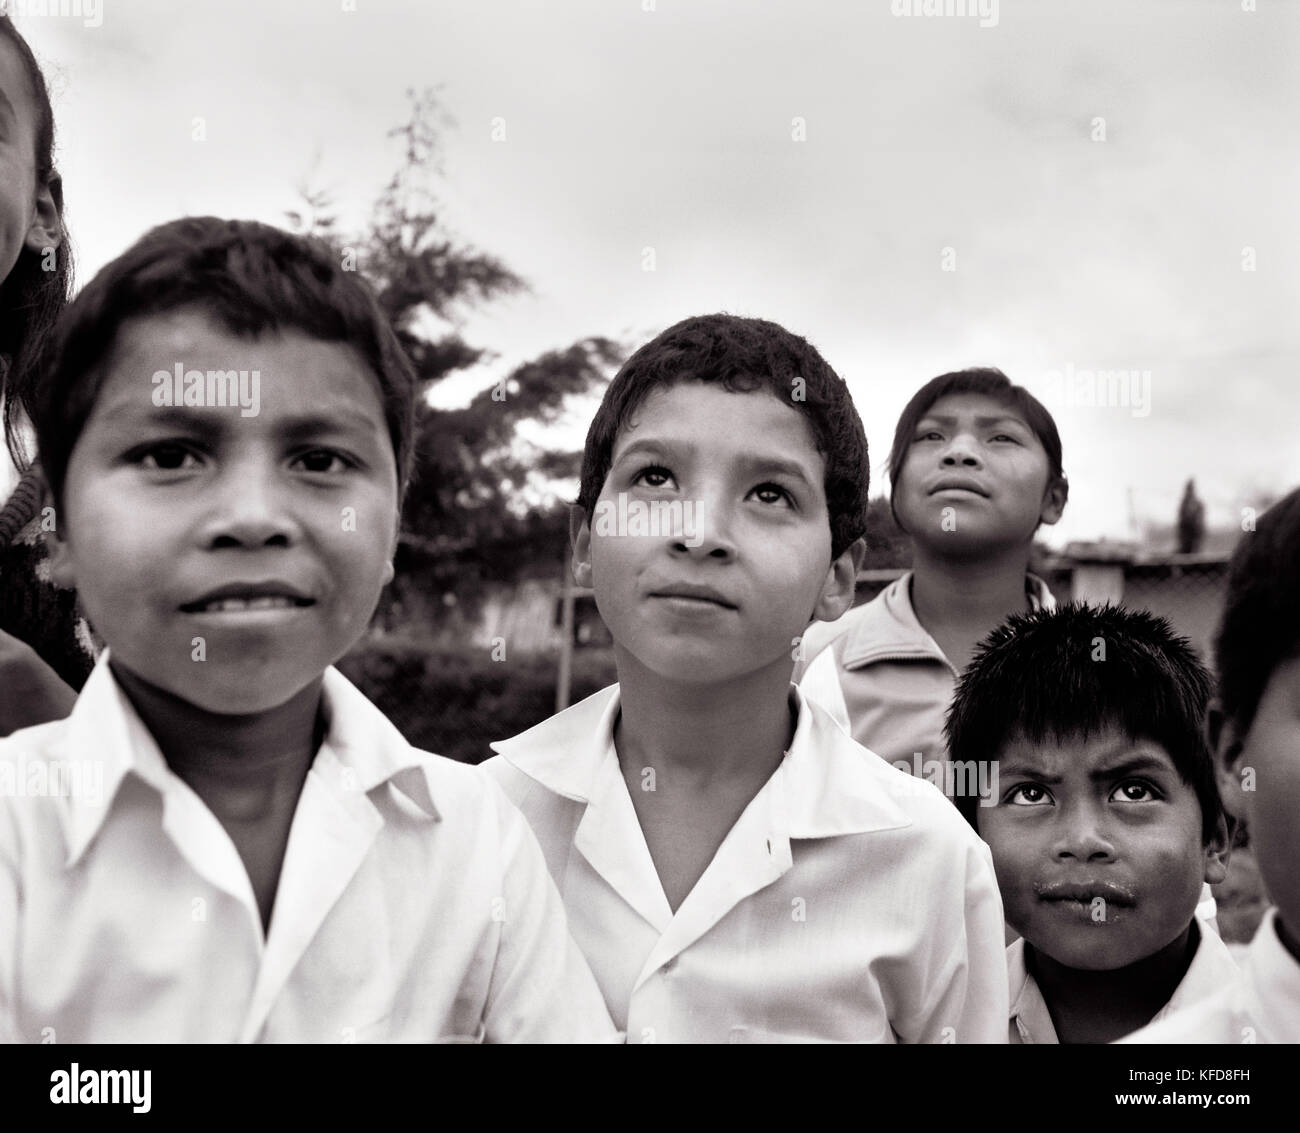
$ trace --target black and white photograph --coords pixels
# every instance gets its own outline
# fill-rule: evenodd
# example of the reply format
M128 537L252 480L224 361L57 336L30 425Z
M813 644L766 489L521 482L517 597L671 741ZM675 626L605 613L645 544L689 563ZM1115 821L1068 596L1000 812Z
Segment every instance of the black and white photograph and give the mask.
M12 1071L32 1115L190 1112L208 1080L178 1047L314 1046L388 1048L385 1067L419 1067L412 1044L1086 1044L1082 1089L1092 1111L1247 1108L1286 1079L1262 1047L1300 1042L1300 2L1237 0L0 0L0 1042L42 1048ZM993 1082L1039 1062L985 1049L968 1068ZM883 1073L930 1093L933 1063L899 1054ZM295 1064L273 1050L254 1061L275 1091Z

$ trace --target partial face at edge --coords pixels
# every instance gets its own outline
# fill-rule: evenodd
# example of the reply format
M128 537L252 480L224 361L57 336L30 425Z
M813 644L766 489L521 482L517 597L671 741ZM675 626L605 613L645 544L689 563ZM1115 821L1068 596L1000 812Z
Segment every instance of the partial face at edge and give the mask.
M35 96L22 59L13 43L0 37L0 282L9 275L25 246L37 250L59 244L59 216L48 188L37 185L35 152L38 111Z
M1253 850L1269 896L1276 906L1291 950L1300 961L1300 730L1300 657L1280 663L1271 674L1239 753L1230 763L1227 757L1237 736L1229 727L1218 740L1216 756L1220 789L1226 806L1236 817L1245 818Z

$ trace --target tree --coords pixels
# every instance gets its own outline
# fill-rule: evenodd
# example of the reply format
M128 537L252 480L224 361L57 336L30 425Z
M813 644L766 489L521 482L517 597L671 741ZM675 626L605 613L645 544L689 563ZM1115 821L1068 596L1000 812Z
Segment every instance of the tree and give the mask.
M519 366L457 410L432 408L423 395L449 375L484 362L488 351L465 341L455 324L460 311L526 288L525 282L496 257L457 242L445 229L431 181L441 172L438 162L439 121L444 123L434 91L410 92L411 112L407 122L388 133L402 142L403 160L379 196L365 230L350 239L341 235L327 193L303 188L304 209L287 214L293 227L329 242L346 262L351 259L372 285L417 373L421 395L417 404L414 477L405 504L395 580L381 606L381 617L390 622L428 597L473 609L485 581L511 579L537 564L558 565L566 542L567 516L551 487L555 480L576 476L580 454L547 450L523 441L517 430L522 421L555 422L571 396L594 390L621 359L622 347L606 337L587 338Z

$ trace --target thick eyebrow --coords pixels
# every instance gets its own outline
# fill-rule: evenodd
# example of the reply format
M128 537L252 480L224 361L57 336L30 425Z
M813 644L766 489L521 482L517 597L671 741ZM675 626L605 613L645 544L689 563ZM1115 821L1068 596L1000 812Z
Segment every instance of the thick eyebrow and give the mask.
M1058 784L1063 781L1063 777L1059 775L1050 775L1031 765L1022 761L997 761L999 775L1005 777L1014 777L1019 776L1032 779L1038 782L1050 785Z
M784 475L811 488L815 485L806 471L799 463L781 458L761 455L745 455L740 462L747 477L775 475ZM630 442L612 461L612 465L616 465L636 456L641 455L672 461L683 458L683 450L672 441L644 438Z
M811 487L813 483L806 471L799 463L781 458L759 455L743 457L742 464L749 476L784 475Z
M106 423L125 421L167 429L171 428L197 433L205 437L212 437L220 434L228 427L226 423L231 413L239 418L240 405L201 410L186 406L140 407L132 401L119 400L106 410L103 418ZM277 434L292 440L331 435L369 433L372 422L367 418L341 408L337 414L311 414L283 419L277 423Z
M620 451L615 454L611 463L617 464L640 454L655 457L663 457L674 458L678 456L675 446L671 443L647 438L643 438L632 441Z
M1138 753L1113 764L1105 764L1092 772L1090 777L1095 780L1102 780L1142 773L1159 772L1169 774L1177 774L1177 770L1168 757L1145 753Z
M1177 774L1177 770L1169 759L1158 755L1139 752L1113 763L1105 763L1091 771L1089 776L1092 781L1103 781L1136 774L1158 772L1168 774ZM1063 781L1063 776L1048 774L1019 758L998 763L999 775L1006 777L1022 776L1047 785L1057 785Z
M989 427L1001 424L1014 424L1030 431L1029 426L1019 417L1008 414L989 416L977 416L974 420L977 427ZM946 426L952 426L958 423L958 417L951 415L942 415L926 414L918 423L918 428L922 423L931 422Z

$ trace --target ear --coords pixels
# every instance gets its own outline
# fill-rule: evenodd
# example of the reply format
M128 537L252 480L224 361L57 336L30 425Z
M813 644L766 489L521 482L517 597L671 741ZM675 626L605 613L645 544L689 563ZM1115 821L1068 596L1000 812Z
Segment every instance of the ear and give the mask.
M48 565L51 579L58 588L69 590L76 590L76 576L70 546L62 529L63 525L59 521L54 532L46 532L45 541L48 557Z
M55 175L45 184L37 187L35 202L35 213L24 239L25 248L40 253L47 248L56 248L62 243L62 192L61 179Z
M1231 834L1226 817L1220 814L1213 835L1204 847L1205 861L1204 880L1213 886L1224 881L1227 875L1227 868L1231 850Z
M591 542L591 532L585 509L578 505L571 505L569 510L570 532L570 540L572 555L572 573L574 581L578 586L588 588L592 587Z
M1235 722L1224 715L1221 702L1217 697L1210 700L1205 716L1205 735L1214 759L1216 780L1224 807L1231 816L1238 819L1246 817L1246 798L1237 763L1243 749L1244 737L1240 736Z
M392 582L395 576L395 559L399 546L401 530L400 504L395 513L394 534L391 542L387 561L384 566L381 585L385 586Z
M865 541L861 537L848 546L830 565L814 611L815 620L834 621L852 607L857 574L865 554Z
M1068 481L1063 475L1050 480L1044 495L1043 505L1040 515L1040 522L1049 525L1055 525L1061 518L1068 499Z

